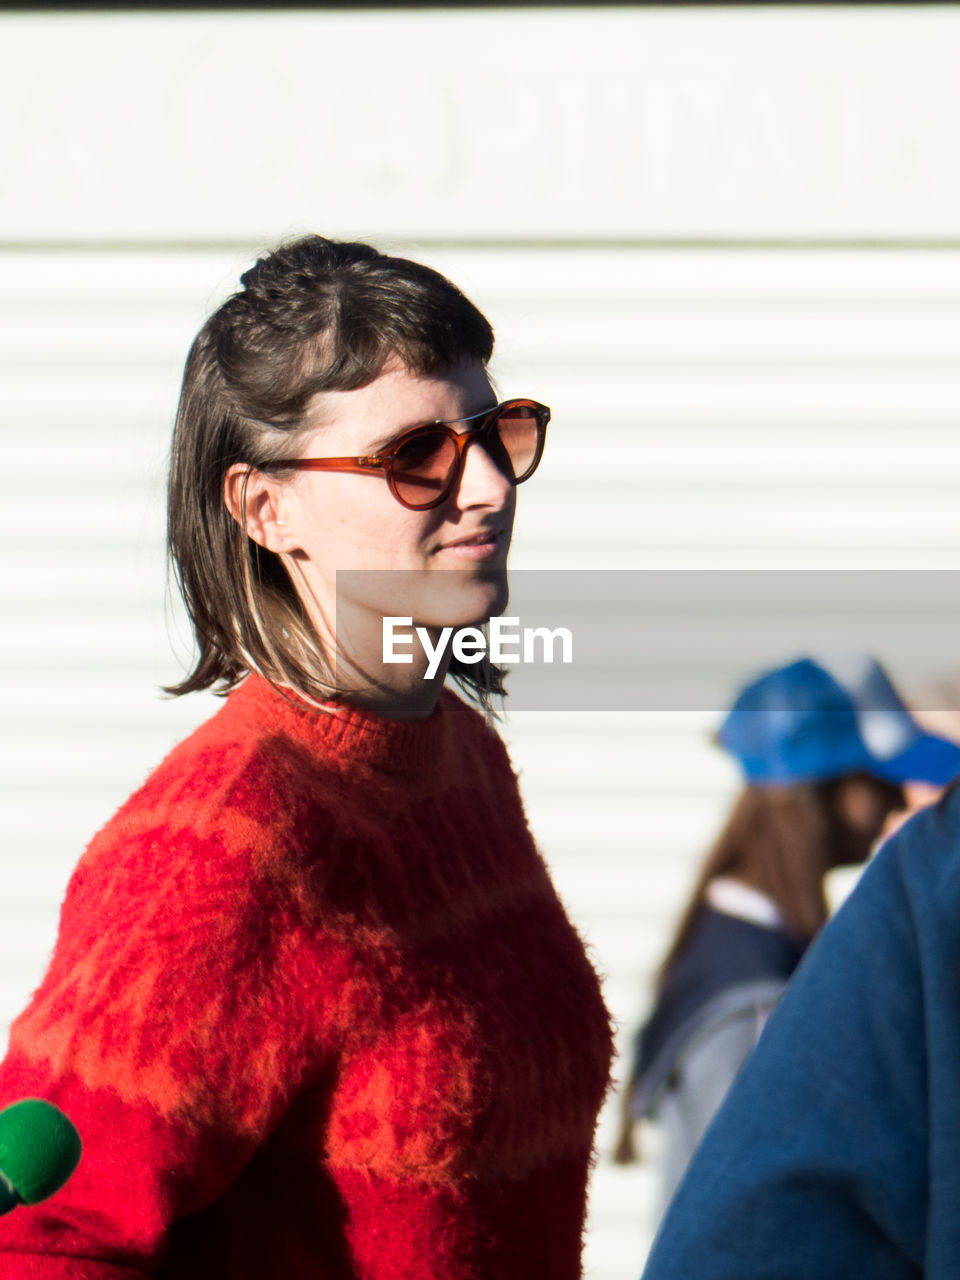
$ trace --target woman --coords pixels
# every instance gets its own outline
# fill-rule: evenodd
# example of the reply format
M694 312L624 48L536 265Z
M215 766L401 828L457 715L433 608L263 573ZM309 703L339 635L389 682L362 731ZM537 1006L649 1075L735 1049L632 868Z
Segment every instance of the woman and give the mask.
M369 248L310 236L265 255L200 331L187 362L173 445L169 498L169 550L196 633L197 664L173 693L212 687L228 694L223 709L175 749L89 846L69 886L52 963L40 989L15 1024L0 1075L0 1100L37 1094L61 1106L79 1128L85 1148L79 1170L54 1199L0 1220L0 1272L5 1277L377 1277L577 1277L594 1121L606 1087L611 1037L597 981L530 837L506 751L484 718L426 674L422 649L407 664L383 662L383 616L407 616L436 644L440 628L476 623L503 608L516 486L537 467L549 412L529 399L498 405L486 371L494 340L487 321L455 287L429 268ZM495 667L453 660L448 671L485 703L502 687Z
M806 949L827 918L823 879L832 868L864 863L891 815L905 805L903 783L920 781L940 785L960 769L960 748L919 730L879 666L870 659L860 665L857 688L846 687L823 665L806 659L767 673L744 688L720 731L720 742L738 759L747 782L702 869L675 938L659 971L655 1006L638 1039L616 1157L623 1163L633 1158L632 1131L636 1118L653 1115L663 1130L662 1203L668 1204L704 1131L750 1053Z

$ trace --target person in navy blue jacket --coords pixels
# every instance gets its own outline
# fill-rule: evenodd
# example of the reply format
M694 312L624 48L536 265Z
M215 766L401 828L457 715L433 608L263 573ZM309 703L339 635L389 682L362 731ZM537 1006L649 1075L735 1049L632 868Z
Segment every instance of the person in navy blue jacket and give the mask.
M960 769L960 747L920 730L876 661L862 658L853 669L839 670L805 659L762 675L743 690L719 733L720 741L741 763L747 782L722 833L706 860L675 939L661 967L654 1010L638 1036L618 1157L630 1155L630 1133L635 1116L655 1116L662 1129L662 1203L667 1204L713 1115L748 1057L813 936L827 919L822 877L834 866L864 863L890 814L905 804L901 784L921 781L940 786Z

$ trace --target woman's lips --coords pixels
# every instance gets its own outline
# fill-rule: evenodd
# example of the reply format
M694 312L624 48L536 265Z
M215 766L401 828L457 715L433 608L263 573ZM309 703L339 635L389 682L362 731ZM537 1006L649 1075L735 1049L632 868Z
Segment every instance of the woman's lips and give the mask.
M442 544L437 551L443 555L465 560L479 560L491 558L502 550L504 543L504 533L498 530L484 530L468 538L460 539Z

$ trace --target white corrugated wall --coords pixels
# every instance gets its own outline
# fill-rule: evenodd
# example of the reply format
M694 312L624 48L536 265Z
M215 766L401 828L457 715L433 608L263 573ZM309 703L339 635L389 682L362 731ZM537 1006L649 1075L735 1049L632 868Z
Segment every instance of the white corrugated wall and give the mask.
M156 687L178 676L184 626L165 599L162 493L166 449L183 357L198 324L260 247L301 228L372 239L447 270L493 319L499 338L494 372L505 394L533 395L554 407L548 453L537 477L520 492L515 568L953 568L960 557L960 235L954 141L960 94L952 68L960 27L954 8L659 10L0 16L0 369L4 495L2 663L4 856L0 862L0 1023L7 1025L43 971L66 878L88 838L173 743L209 712L212 699L161 700ZM625 1044L695 864L737 786L731 766L708 744L709 713L567 713L517 712L505 723L532 823L571 914L591 945ZM614 1168L602 1154L594 1178L586 1273L594 1280L636 1276L652 1229L652 1173ZM599 1145L608 1151L612 1118L606 1113Z

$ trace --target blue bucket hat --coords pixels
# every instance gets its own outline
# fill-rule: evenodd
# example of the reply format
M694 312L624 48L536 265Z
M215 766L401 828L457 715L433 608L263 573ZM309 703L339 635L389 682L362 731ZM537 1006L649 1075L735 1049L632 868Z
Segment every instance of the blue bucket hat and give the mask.
M763 785L820 781L850 773L865 773L897 783L914 781L943 786L960 772L960 745L924 731L915 721L880 665L873 658L860 659L853 673L806 658L763 675L742 689L719 731L718 740L739 761L748 782Z

